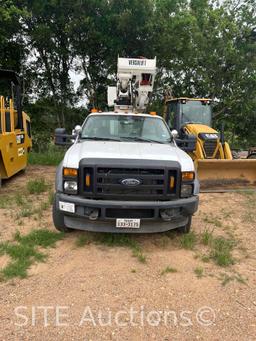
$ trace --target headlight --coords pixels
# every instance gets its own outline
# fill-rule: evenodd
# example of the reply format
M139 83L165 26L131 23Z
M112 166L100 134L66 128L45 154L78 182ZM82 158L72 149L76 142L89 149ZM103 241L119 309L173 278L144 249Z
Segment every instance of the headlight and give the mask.
M181 197L183 198L190 197L193 193L193 185L189 184L182 184L181 187Z
M69 194L77 194L78 186L76 181L64 181L64 191Z

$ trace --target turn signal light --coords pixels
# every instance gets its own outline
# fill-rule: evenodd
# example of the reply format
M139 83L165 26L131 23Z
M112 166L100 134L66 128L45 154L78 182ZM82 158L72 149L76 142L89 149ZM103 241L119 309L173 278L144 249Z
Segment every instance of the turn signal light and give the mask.
M173 189L175 185L175 180L174 176L170 176L169 185L170 189Z
M86 187L90 187L91 182L90 175L91 174L86 174L86 180L85 178L86 182L85 180Z
M73 168L64 168L63 171L63 175L66 177L76 177L78 174L78 170Z
M182 181L193 181L195 177L195 173L193 172L182 172Z

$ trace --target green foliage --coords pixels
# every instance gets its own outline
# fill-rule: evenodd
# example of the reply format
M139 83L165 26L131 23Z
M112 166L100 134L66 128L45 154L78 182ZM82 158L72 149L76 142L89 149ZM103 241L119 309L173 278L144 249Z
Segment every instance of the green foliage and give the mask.
M210 252L210 256L214 261L217 265L225 267L234 264L234 259L232 255L232 251L234 247L234 241L230 240L228 240L222 237L218 237L213 240L211 254Z
M193 231L183 235L180 238L180 243L183 248L193 250L195 246L197 238L196 239L196 235Z
M83 234L81 235L77 238L76 243L75 243L77 247L82 247L86 245L90 244L91 240L90 239L86 234Z
M14 277L18 277L23 278L27 277L27 271L30 266L35 262L44 262L47 256L38 250L38 246L42 248L54 247L57 241L63 238L63 234L54 232L47 230L41 229L39 230L35 230L26 235L23 236L18 232L15 234L13 242L5 242L0 244L0 254L5 254L10 257L10 261L5 268L2 269L1 272L3 279L9 279Z
M203 273L204 269L202 267L198 267L194 269L194 273L196 274L197 278L202 278L203 277Z
M64 157L64 156L66 149L62 148L57 148L53 146L50 146L49 148L45 150L40 152L36 152L32 151L29 155L29 164L36 165L51 165L56 166L61 162Z
M0 4L0 67L12 68L18 71L22 69L26 79L25 88L28 97L24 99L25 108L32 116L32 129L35 142L34 147L37 152L50 144L55 127L66 126L69 130L76 124L82 122L88 111L77 106L89 107L95 106L103 110L106 109L106 85L115 84L116 62L117 56L134 56L157 57L158 72L151 110L162 111L163 90L170 87L175 96L192 96L209 97L216 100L214 125L220 130L221 121L225 121L226 137L233 146L244 147L254 143L256 138L256 130L251 128L256 124L255 70L256 64L256 9L254 0L238 2L230 1L190 0L132 0L128 1L112 0L79 0L58 2L51 0L27 1L7 0ZM81 81L78 87L74 87L71 77L71 72L75 72Z
M146 263L146 256L144 255L140 246L136 241L129 236L125 234L118 234L104 233L106 234L101 234L97 236L97 242L104 244L111 247L117 246L122 247L129 247L132 251L132 255L138 259L140 263Z
M47 191L48 187L48 184L46 183L44 178L39 179L31 180L27 183L27 189L30 195L31 194L39 194Z
M54 246L57 241L63 238L64 234L60 233L56 233L45 229L40 229L38 230L34 230L28 234L23 236L18 233L15 234L14 239L21 244L26 245L32 246L36 245L45 248Z
M169 273L176 273L177 271L178 270L172 267L167 266L166 268L162 270L161 275L163 275Z
M210 245L213 239L213 231L210 231L206 229L206 230L203 231L201 235L201 241L203 245Z

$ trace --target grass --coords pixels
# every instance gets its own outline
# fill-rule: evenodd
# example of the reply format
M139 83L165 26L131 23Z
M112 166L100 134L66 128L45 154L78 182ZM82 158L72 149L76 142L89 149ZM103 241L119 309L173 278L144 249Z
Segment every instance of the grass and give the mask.
M64 235L61 233L56 233L48 230L42 229L32 231L28 234L23 236L18 232L16 233L12 242L8 241L0 244L0 254L5 254L9 256L11 260L7 266L1 270L1 277L7 280L16 277L24 278L27 277L27 271L30 266L35 262L43 262L48 256L38 250L38 247L45 248L54 247L57 241L63 238Z
M48 201L50 205L53 205L54 201L54 192L52 191L51 190L48 194Z
M226 273L221 273L219 279L221 280L221 284L224 286L228 284L230 282L235 280L240 283L245 285L247 284L246 279L242 277L239 273L233 274L235 275L230 275Z
M22 208L17 216L17 218L27 217L31 217L32 216L34 212L32 208L30 208L32 207L28 208L24 207L26 208Z
M217 237L212 241L211 246L210 258L218 265L223 267L228 266L234 264L234 259L232 255L232 251L236 243L232 240L226 239L223 237Z
M64 148L60 148L56 146L51 146L48 150L41 152L36 152L32 151L29 155L29 164L34 165L51 165L56 166L61 162L64 157L64 156L66 149Z
M205 230L201 233L200 240L201 238L201 243L206 246L210 245L212 243L213 237L213 231L210 231L207 229Z
M27 203L24 198L20 193L17 193L15 196L15 202L17 206L23 206L27 204Z
M203 276L204 269L202 267L198 267L194 269L194 273L196 274L197 278L202 278Z
M209 247L209 253L203 254L200 259L204 262L208 262L211 260L213 260L215 264L224 267L231 265L235 263L235 260L232 255L232 252L234 248L237 243L237 241L235 241L234 237L230 232L229 237L229 239L222 237L216 237L216 239L213 235L213 230L209 232L208 228L201 233L200 238L200 242L204 245Z
M204 221L205 222L213 225L217 227L222 227L222 223L218 218L214 217L210 216L212 217L210 217L206 215L203 219Z
M210 261L210 256L205 254L201 256L201 260L206 263Z
M86 234L82 234L80 235L79 235L75 243L77 247L82 247L86 245L90 244L91 240Z
M138 260L138 261L142 263L146 263L146 257L142 252L141 248L138 246L132 248L132 254L134 258L135 256Z
M243 222L252 224L256 222L255 212L256 208L256 191L254 190L247 190L249 191L241 192L241 193L245 198L243 205L246 210L242 216L242 220Z
M45 181L45 179L43 178L38 179L30 180L27 184L27 189L29 194L38 194L43 193L47 191L49 186L48 185Z
M167 266L166 268L162 270L161 275L163 275L169 273L176 273L177 271L178 270L172 267Z
M3 194L1 194L0 197L0 208L3 209L8 207L12 204L13 198L11 196Z
M0 197L0 208L7 208L14 207L19 209L15 216L18 220L25 217L30 217L36 213L40 219L42 216L42 212L47 209L52 205L54 198L54 194L50 187L43 178L32 180L28 181L25 187L22 191L15 194L9 195L2 194ZM48 199L44 202L40 202L37 208L34 208L32 204L33 199L28 194L39 194L43 193L48 191Z
M144 263L146 263L146 257L143 253L139 244L133 239L129 236L125 234L119 234L103 233L105 234L100 234L97 239L97 242L108 246L111 247L117 246L122 247L127 247L131 249L132 251L132 255L137 258L139 262Z
M38 219L39 219L42 218L43 212L48 209L51 205L51 198L49 194L48 199L49 200L41 202L38 207L34 208L33 206L28 206L26 202L24 205L18 213L17 212L16 219L20 219L26 217L30 217L34 215L37 215ZM19 221L19 224L21 224L21 221ZM38 220L37 219L35 216L36 220Z
M180 243L182 247L186 249L193 250L195 246L197 240L196 235L193 231L186 234L182 235L180 239Z

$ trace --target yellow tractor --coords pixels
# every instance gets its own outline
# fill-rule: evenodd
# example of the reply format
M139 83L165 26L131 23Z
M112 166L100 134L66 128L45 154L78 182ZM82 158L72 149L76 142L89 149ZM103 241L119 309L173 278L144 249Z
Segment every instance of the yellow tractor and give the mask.
M250 159L239 159L233 160L232 153L229 145L224 138L223 128L221 133L212 128L212 117L213 119L211 100L206 98L190 98L182 97L180 98L170 98L165 100L165 108L164 117L171 130L177 130L178 134L176 141L179 147L188 153L193 160L196 166L201 186L202 191L217 191L249 187L256 188L256 160Z
M28 161L28 154L32 146L31 131L30 118L26 113L22 111L21 91L20 80L18 76L15 72L7 70L0 70L0 149L0 187L1 185L2 179L7 179L22 170L26 168Z

